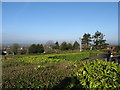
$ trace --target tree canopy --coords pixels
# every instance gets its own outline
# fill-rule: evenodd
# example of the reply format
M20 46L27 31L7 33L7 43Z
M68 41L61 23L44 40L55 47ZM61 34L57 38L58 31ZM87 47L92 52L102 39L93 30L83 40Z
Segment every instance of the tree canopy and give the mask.
M28 50L30 54L37 54L35 53L39 54L37 53L43 53L44 52L44 48L42 44L39 44L35 45L37 44L32 44L29 48Z
M79 49L80 46L78 42L76 40L73 45L73 49L76 50L74 49Z
M105 35L102 33L98 31L97 30L93 36L93 42L96 49L98 49L106 47L108 44L107 45L105 38L104 40Z
M91 34L88 33L87 35L86 32L83 36L82 40L82 44L87 45L87 46L90 45L91 40L92 42L91 38L92 40Z
M59 49L59 43L57 42L51 47L54 49Z

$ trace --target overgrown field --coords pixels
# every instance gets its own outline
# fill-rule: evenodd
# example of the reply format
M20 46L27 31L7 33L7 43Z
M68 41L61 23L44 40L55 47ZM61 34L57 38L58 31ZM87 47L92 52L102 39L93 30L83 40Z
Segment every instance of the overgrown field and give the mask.
M2 59L2 67L3 71L2 74L2 78L3 88L47 88L54 89L59 88L63 89L74 88L98 88L98 86L104 87L104 83L106 86L106 88L117 87L115 88L120 88L120 79L117 78L120 77L120 69L119 71L120 66L118 64L110 63L105 61L101 61L99 60L95 62L90 62L87 60L90 56L90 52L82 52L80 53L68 53L56 54L36 55L24 55L8 56L4 56ZM114 81L118 83L111 84L108 82L114 82ZM91 81L95 83L92 84L90 83ZM95 86L96 84L97 83L98 83L97 86ZM113 69L110 68L113 67ZM95 78L95 79L92 78L96 77ZM105 84L106 82L107 84L107 85ZM102 80L104 81L99 81Z

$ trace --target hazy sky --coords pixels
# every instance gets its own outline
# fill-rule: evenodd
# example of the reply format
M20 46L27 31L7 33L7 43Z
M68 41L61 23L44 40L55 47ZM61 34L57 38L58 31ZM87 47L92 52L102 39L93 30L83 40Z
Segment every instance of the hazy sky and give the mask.
M2 25L3 31L2 29L3 37L3 43L20 43L41 42L39 43L50 40L57 41L74 41L79 39L79 37L82 37L84 33L87 33L94 34L97 30L105 34L105 40L106 38L108 43L115 43L115 45L118 41L118 3L116 2L67 2L61 2L56 3L52 2L18 2L14 3L6 2L8 3L3 2L2 5Z

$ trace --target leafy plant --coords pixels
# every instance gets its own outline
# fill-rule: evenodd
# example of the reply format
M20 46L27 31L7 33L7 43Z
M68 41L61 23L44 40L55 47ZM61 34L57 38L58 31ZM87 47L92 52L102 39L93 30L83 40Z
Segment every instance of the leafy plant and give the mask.
M74 72L73 76L78 78L77 79L81 82L77 85L79 86L79 84L83 86L85 88L94 88L103 89L107 88L111 89L120 88L120 81L119 76L120 78L120 65L113 63L100 60L94 60L96 61L89 62L85 65L83 67L79 68L79 70Z

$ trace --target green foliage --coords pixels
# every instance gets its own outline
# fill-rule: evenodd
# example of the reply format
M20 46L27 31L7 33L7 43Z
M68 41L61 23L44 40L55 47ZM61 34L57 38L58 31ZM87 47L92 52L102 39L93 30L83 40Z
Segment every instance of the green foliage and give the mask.
M59 43L57 42L51 47L54 49L59 49Z
M68 54L64 55L57 55L50 58L57 59L61 59L67 61L80 61L84 59L89 58L90 54L91 53L84 52L86 53L82 52L84 53L74 53L70 54L66 55Z
M23 55L5 56L6 58L6 60L2 60L2 66L3 72L2 76L3 82L2 83L3 88L43 88L51 88L58 84L63 79L67 76L70 76L70 69L72 72L71 66L69 69L65 69L67 68L65 67L70 65L70 63L66 61L68 60L53 58L48 58L50 57L58 55L65 55L63 54L49 54L45 55ZM67 54L71 54L73 53L69 53Z
M75 41L73 45L73 49L76 50L74 49L79 49L80 47L79 43L76 41Z
M35 45L37 44L33 44L29 47L28 51L30 54L43 53L44 52L44 48L42 44L39 44Z
M66 44L68 43L64 42L60 45L60 50L72 50L73 48L72 44L70 43Z
M107 44L105 39L104 38L105 35L102 33L98 31L94 33L96 34L94 35L93 36L93 42L96 49L106 48L105 47L109 44Z
M72 44L70 43L68 43L67 46L68 50L72 50L73 48Z
M36 53L36 46L37 45L33 44L29 47L29 51L28 49L29 53Z
M79 70L74 72L74 76L78 78L77 79L81 82L80 83L76 85L80 87L81 87L81 84L84 88L91 89L89 88L93 89L92 88L104 89L108 88L106 89L111 89L120 88L120 78L119 80L120 74L120 65L118 64L113 63L100 60L96 60L91 62L90 62L83 66L84 67L79 68Z
M63 50L68 50L67 43L66 42L62 42L61 46L60 44L60 49Z
M38 53L43 53L44 52L44 48L42 44L39 45Z
M12 74L8 76L3 76L2 80L3 79L2 89L3 87L3 89L6 88L37 88L41 89L45 88L47 89L52 87L58 83L58 81L59 83L61 79L66 76L65 73L65 71L63 72L54 71L56 68L49 67L45 69L45 67L41 67L37 69L32 68L34 69L29 68L31 67L27 68L29 67L25 68L23 69L25 70L18 70L18 73L17 71L13 71L11 72ZM28 69L32 69L29 71L28 70ZM48 69L50 68L50 70Z
M83 35L82 42L83 45L87 45L88 46L92 40L90 39L92 39L91 34L88 33L87 35L86 33Z
M119 52L120 50L120 46L116 46L115 48L117 49L115 50Z
M68 53L68 52L60 54L54 54L36 55L13 55L3 56L2 61L2 70L3 68L2 77L2 85L3 89L6 88L41 88L39 89L48 88L46 89L51 88L58 87L59 85L60 89L62 86L63 90L65 88L72 88L77 83L71 83L71 80L76 81L75 78L73 79L71 72L76 71L81 67L87 63L86 61L82 60L83 59L89 57L89 53L87 50L86 52L72 53ZM66 80L66 77L70 77L70 80ZM65 82L64 80L65 78Z

